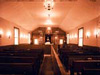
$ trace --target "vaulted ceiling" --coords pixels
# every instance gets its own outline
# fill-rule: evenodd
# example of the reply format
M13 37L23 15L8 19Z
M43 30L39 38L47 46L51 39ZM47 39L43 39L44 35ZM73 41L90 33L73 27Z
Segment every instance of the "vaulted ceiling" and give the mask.
M54 9L49 12L45 9L43 3L44 5L44 0L0 0L0 17L9 21L13 22L26 29L31 31L37 28L38 27L44 27L48 26L59 27L64 30L67 31L72 29L78 26L79 25L80 25L89 21L99 16L100 16L100 0L53 0L55 1L54 8ZM48 20L49 19L51 20L51 24L47 25L49 24L47 24ZM50 18L49 18L48 17L48 13L51 13Z

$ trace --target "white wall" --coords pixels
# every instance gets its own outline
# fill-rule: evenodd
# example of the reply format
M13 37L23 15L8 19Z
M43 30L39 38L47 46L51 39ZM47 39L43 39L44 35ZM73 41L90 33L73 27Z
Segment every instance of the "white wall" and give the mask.
M4 32L3 33L1 38L0 39L0 46L7 45L13 45L14 43L14 27L15 27L19 28L20 32L20 34L25 35L25 37L21 36L23 37L20 36L19 40L19 44L28 44L29 43L28 38L29 40L28 36L28 32L30 31L24 29L16 24L13 23L6 20L2 18L0 18L0 31ZM7 37L7 32L11 32L11 34L10 38ZM26 38L26 36L27 36L27 37Z

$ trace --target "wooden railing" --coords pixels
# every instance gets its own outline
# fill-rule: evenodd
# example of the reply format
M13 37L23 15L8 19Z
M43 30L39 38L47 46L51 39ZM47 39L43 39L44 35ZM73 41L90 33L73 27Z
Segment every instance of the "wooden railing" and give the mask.
M66 73L64 66L63 68L63 65L60 60L58 56L58 55L52 45L51 48L51 53L52 59L55 64L55 67L57 64L58 68L56 67L56 70L58 70L59 67L59 70L59 71L57 71L55 72L58 72L58 74L55 75L59 75L67 75L67 71ZM59 72L60 70L60 74L59 73Z

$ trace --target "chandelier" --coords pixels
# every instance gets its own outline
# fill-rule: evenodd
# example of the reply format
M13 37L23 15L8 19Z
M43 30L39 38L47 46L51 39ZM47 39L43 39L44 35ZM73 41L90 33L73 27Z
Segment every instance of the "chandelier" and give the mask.
M52 0L45 0L44 5L45 9L49 10L53 9L54 3L54 1Z

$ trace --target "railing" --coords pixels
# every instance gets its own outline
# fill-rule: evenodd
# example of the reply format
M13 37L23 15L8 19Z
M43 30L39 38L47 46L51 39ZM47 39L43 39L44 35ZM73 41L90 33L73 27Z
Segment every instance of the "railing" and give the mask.
M51 47L51 54L53 62L55 66L54 71L57 73L54 75L67 75L67 73L64 68L56 52L54 48L53 47L52 45Z

